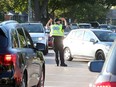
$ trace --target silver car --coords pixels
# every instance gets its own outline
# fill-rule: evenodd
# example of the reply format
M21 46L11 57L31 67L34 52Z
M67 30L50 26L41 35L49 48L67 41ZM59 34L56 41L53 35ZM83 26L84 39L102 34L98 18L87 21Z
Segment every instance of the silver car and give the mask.
M31 22L33 23L21 23L22 26L28 31L31 36L32 39L35 45L36 42L37 44L38 42L37 47L38 48L40 48L40 47L38 47L38 43L40 45L41 45L41 51L42 51L45 56L48 52L48 37L45 32L45 29L42 23L35 23Z
M74 30L71 30L71 31L68 35L63 41L64 49L64 57L65 59L70 61L74 58L78 58L90 60L96 59L97 60L105 60L107 54L116 36L116 35L112 37L113 32L109 30L95 29L78 29Z

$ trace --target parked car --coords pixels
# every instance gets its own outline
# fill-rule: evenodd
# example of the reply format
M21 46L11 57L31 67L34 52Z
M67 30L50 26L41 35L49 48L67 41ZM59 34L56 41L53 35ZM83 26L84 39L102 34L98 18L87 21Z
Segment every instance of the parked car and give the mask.
M113 32L109 30L95 29L77 29L75 30L71 30L71 31L68 35L63 41L64 49L64 57L65 59L70 61L74 58L88 59L91 60L105 60L107 54L115 38L114 37L112 38L111 39L112 35ZM116 38L116 35L115 36Z
M111 29L111 25L105 24L100 24L100 28L103 29Z
M64 37L65 37L69 34L72 29L70 27L66 27L64 30Z
M90 23L92 27L92 28L97 29L95 28L99 29L100 27L100 26L99 22L95 21L94 21L90 22Z
M75 29L79 29L79 27L77 23L70 23L69 27L70 27L71 30Z
M116 41L115 41L112 46L108 54L106 61L101 60L91 61L88 63L88 67L91 72L99 72L100 73L96 79L94 83L90 84L90 86L88 87L116 87Z
M45 63L43 53L37 49L34 45L32 40L28 32L28 31L21 27L19 23L13 20L8 20L10 21L5 21L1 23L0 24L0 87L33 87L35 86L42 87L44 86L45 74Z
M79 28L83 29L81 28L88 29L92 28L92 27L90 23L80 23L78 24Z
M110 30L111 30L116 33L116 26L115 25L111 25Z
M45 29L42 23L21 23L21 24L24 28L28 30L28 31L31 36L34 43L39 43L40 44L41 42L41 50L44 54L45 56L48 52L48 36L46 34ZM38 47L38 46L37 45L37 47Z

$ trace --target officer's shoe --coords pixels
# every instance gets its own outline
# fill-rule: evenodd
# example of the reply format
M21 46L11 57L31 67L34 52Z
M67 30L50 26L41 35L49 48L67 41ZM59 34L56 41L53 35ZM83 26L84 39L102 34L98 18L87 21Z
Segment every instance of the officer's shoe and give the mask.
M67 64L60 64L60 66L67 67Z
M59 63L55 64L58 66L59 66Z

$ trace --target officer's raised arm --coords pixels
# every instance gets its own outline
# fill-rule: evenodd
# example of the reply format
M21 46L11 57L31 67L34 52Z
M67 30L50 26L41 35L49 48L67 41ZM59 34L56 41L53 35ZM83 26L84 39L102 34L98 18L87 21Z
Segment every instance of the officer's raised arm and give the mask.
M65 26L67 26L67 22L65 18L61 18L59 19L63 21Z
M51 19L47 22L46 26L48 30L51 24L52 25L53 20L50 18Z

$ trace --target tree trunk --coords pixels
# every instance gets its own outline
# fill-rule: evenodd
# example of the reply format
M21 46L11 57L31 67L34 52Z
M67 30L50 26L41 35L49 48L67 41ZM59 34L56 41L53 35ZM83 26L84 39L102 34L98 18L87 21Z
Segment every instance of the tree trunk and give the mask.
M39 0L32 0L34 4L33 7L34 7L33 11L34 15L34 21L43 21L41 20L45 17L43 16L48 14L45 12L48 4L48 0L43 0L42 3L43 4L39 4L42 2Z
M34 12L33 17L34 15L33 20L36 21L40 21L41 17L41 15L40 11L41 13L40 8L40 4L39 0L32 0L34 4L33 3L33 7L34 5L33 14Z

